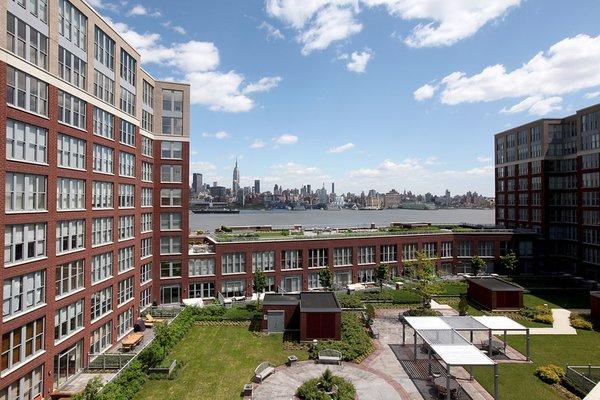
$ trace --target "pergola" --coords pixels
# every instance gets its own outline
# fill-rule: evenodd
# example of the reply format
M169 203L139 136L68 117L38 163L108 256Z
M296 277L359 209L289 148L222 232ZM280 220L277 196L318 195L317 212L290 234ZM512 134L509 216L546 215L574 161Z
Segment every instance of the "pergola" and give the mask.
M446 365L446 395L448 400L450 399L450 366L467 366L470 374L473 366L493 366L494 382L494 399L498 399L498 364L472 344L474 331L488 331L489 349L492 350L492 331L503 331L505 336L507 331L525 331L527 335L527 357L529 361L529 329L504 316L492 316L480 317L460 316L438 317L424 316L426 317L401 317L403 345L406 345L406 324L413 328L414 344L414 358L417 359L417 340L419 336L427 346L429 371L431 375L431 360L432 352L436 353L441 361ZM470 341L464 338L458 331L470 332ZM503 344L506 348L506 337Z

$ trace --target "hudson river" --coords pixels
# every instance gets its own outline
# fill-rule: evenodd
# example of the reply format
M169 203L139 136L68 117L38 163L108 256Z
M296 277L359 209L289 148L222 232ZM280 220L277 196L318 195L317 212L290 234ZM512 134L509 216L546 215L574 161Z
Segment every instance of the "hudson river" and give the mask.
M223 225L231 226L250 225L270 225L274 227L290 227L294 225L301 225L305 227L359 227L368 226L373 223L379 226L388 225L392 222L415 222L450 223L494 224L494 209L461 209L419 210L395 209L393 210L359 211L349 210L334 211L318 210L297 211L275 210L270 211L248 210L243 210L238 214L196 214L190 213L190 230L202 229L207 232L212 232Z

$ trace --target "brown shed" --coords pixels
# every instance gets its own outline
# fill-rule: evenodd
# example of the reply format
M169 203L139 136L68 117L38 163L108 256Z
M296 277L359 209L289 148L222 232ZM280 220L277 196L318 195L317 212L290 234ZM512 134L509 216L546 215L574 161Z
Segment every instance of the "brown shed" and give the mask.
M600 291L596 291L594 292L590 292L591 315L591 316L596 318L600 318Z
M263 318L261 322L261 329L270 333L281 333L287 331L295 331L299 330L300 320L300 294L265 294L264 300L262 304L263 314Z
M316 339L326 339L341 340L341 307L334 292L304 292L300 294L300 341L308 341Z
M489 310L520 310L523 306L523 287L496 277L483 277L481 278L471 278L467 280L468 284L468 290L467 294L470 301L477 303Z

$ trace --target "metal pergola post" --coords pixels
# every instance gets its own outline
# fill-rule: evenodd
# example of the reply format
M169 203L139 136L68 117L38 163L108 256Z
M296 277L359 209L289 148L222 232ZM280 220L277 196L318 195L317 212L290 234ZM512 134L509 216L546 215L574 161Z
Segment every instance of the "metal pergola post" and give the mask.
M506 355L507 339L507 332L505 329L503 334L504 348L504 354Z
M498 400L499 398L498 391L499 393L498 376L498 363L494 364L493 375L494 373L494 400Z
M414 359L416 362L417 358L417 332L418 331L414 330Z
M450 365L447 365L446 368L446 400L451 400L450 381Z
M406 325L404 321L403 320L402 327L402 344L405 345L406 343L405 329Z
M428 373L430 377L432 374L431 354L431 349L428 345Z
M488 356L491 357L492 355L492 331L493 330L489 329L488 334Z
M473 330L470 330L470 342L473 343L473 338L474 334Z
M468 369L469 375L469 380L471 381L473 378L473 371L474 367L473 365L469 365Z
M526 360L529 361L530 361L530 331L528 327L526 330Z

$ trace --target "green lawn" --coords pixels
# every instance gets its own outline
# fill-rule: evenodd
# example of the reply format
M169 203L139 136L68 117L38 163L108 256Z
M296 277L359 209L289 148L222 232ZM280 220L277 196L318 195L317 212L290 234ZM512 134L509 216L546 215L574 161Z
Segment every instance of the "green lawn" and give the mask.
M524 293L524 305L533 307L544 304L548 304L552 308L583 309L590 308L589 299L589 290L573 290L551 289L546 289L544 290L532 290L528 293Z
M541 335L531 336L531 353L534 364L500 364L499 368L500 390L500 397L505 400L541 399L548 400L565 400L552 386L542 382L534 374L537 367L552 363L563 367L567 364L576 365L598 364L600 357L600 333L579 330L576 336L564 335ZM489 392L493 392L493 382L491 368L478 367L475 374L477 379ZM525 351L525 337L519 336L509 336L508 344L524 353Z
M255 367L263 361L267 361L277 365L284 363L288 355L295 354L300 359L307 359L308 355L303 351L283 350L282 335L257 335L249 331L247 327L227 326L203 327L198 326L191 329L184 339L178 344L168 358L168 362L174 359L185 363L174 380L149 380L134 399L161 400L200 399L229 400L239 398L244 384L250 382Z

